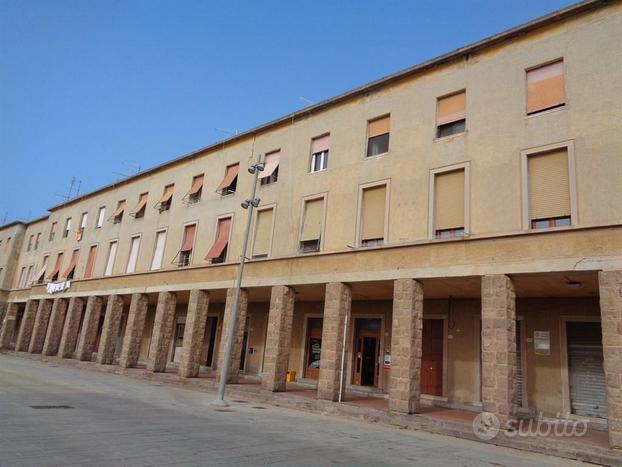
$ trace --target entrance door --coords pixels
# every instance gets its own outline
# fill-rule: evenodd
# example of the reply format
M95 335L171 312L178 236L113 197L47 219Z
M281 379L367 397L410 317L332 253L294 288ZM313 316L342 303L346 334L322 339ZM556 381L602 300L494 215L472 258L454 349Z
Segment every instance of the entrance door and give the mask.
M423 319L422 342L421 382L421 393L427 395L442 396L443 382L443 347L444 321L441 319Z
M603 363L603 355L601 322L567 322L566 327L568 366L568 373L571 413L581 416L607 418L607 407L606 384Z
M203 342L201 358L201 364L210 367L213 365L213 357L218 318L214 316L210 316L207 318Z
M183 345L183 341L185 329L185 322L177 322L176 326L175 335L173 359L174 362L178 362L181 360L181 356Z
M367 386L378 386L379 370L380 342L380 337L381 319L356 319L355 352L353 383L356 385Z
M242 344L240 362L239 366L239 370L243 372L245 369L246 363L247 349L248 345L249 327L250 318L251 317L247 316L245 322L243 336L243 340Z
M322 338L323 318L308 318L307 325L306 356L305 370L304 374L305 378L313 379L317 380L319 377L319 373L321 353Z

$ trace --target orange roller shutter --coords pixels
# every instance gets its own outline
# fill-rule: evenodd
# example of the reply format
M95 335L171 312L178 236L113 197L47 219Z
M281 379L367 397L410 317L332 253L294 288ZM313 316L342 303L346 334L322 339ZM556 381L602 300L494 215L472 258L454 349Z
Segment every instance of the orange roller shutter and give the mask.
M571 216L568 160L567 149L560 149L552 152L530 156L528 160L529 202L530 219L546 219Z
M386 186L382 185L376 187L364 189L362 200L362 217L361 240L367 240L384 238L385 211L386 193Z
M368 137L373 137L385 134L390 132L390 116L386 116L368 122Z
M329 149L330 135L326 135L313 139L312 142L312 146L311 153L313 154L320 153Z
M442 125L465 119L466 117L466 92L462 90L462 92L437 99L437 125Z
M565 91L564 70L563 60L527 71L528 98L527 103L527 112L531 113L558 106L565 103Z
M437 174L435 180L435 230L442 230L462 228L465 226L464 193L465 187L464 174L464 170L457 170L452 172Z

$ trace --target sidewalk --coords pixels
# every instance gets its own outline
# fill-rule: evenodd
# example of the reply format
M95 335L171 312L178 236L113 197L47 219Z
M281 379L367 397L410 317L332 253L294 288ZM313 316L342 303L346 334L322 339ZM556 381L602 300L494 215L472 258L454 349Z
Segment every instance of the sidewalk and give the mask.
M589 429L583 437L561 438L552 436L524 437L509 437L500 432L492 441L483 441L474 434L472 424L477 414L469 411L432 407L424 407L421 413L409 415L392 414L388 410L388 399L366 395L357 395L346 393L345 401L341 404L316 398L316 391L308 386L295 383L288 383L288 392L274 393L262 389L258 379L242 377L240 383L227 385L227 398L231 400L266 403L281 407L360 420L368 422L458 437L475 441L605 465L622 466L622 452L608 449L608 433ZM123 375L129 377L205 392L215 393L217 385L212 372L202 372L198 378L181 378L172 369L164 373L151 373L144 368L124 369L116 365L100 365L93 362L82 362L72 359L63 359L56 357L46 357L36 354L2 351L5 353L28 359L41 361L93 371Z

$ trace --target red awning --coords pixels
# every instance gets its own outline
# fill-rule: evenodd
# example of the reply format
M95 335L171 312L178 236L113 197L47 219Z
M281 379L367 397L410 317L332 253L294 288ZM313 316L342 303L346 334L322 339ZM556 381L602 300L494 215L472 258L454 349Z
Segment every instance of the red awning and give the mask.
M219 220L218 232L218 236L212 247L210 249L205 259L214 259L220 256L227 245L228 244L231 225L231 218L228 218Z

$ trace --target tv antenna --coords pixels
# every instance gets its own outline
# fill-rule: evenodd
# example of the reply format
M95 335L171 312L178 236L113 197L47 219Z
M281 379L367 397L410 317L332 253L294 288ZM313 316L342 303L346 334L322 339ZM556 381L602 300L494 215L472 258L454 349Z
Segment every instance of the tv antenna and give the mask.
M77 179L74 175L71 180L68 192L66 195L57 194L55 195L61 198L68 202L71 198L79 196L81 187L81 180Z
M139 164L131 162L122 162L122 164L129 168L132 173L128 174L119 172L111 172L114 174L122 177L123 178L128 178L141 172L141 167Z

